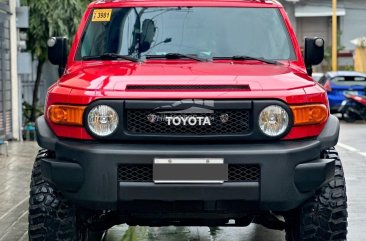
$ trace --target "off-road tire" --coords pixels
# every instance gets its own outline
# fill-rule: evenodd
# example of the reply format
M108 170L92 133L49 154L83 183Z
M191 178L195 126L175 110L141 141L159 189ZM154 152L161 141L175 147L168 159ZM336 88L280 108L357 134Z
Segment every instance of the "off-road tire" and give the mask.
M37 156L34 164L31 178L29 206L29 230L28 232L30 241L73 241L100 240L104 232L99 232L98 235L91 235L91 232L86 229L79 217L78 213L78 209L67 200L49 183L42 178L40 162L42 158L51 158L54 154L47 150L41 150Z
M315 196L299 208L290 212L285 215L286 225L286 241L347 241L347 228L348 224L347 219L348 218L346 188L344 174L342 164L337 152L333 147L322 154L323 158L330 159L334 159L336 163L336 167L334 179L318 191Z

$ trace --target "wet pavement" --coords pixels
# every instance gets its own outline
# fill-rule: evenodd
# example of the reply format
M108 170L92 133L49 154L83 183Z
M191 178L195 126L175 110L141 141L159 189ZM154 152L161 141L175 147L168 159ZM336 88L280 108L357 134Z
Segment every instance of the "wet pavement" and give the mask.
M22 143L9 143L9 157L0 154L0 241L28 240L27 234L28 216L28 200L30 177L35 155L40 147L35 143L26 142ZM2 154L4 153L4 147L0 148Z
M23 143L10 143L9 148L9 158L2 155L5 151L3 147L0 148L0 241L27 240L27 218L29 183L32 166L35 156L39 148L35 142L25 142ZM348 241L366 241L366 235L365 227L366 221L366 123L362 123L350 124L342 123L340 142L337 148L342 158L346 175L348 197L349 201L349 230ZM269 230L257 225L252 225L245 228L227 228L211 229L204 227L165 227L161 228L129 227L125 225L115 227L108 231L106 241L206 241L280 241L284 240L284 232L275 231Z

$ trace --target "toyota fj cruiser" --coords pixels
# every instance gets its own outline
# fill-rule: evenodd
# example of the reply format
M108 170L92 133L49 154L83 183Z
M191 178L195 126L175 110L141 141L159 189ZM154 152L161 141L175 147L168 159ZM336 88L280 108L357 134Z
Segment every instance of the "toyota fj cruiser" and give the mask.
M171 225L246 226L254 222L270 228L286 230L286 240L291 241L320 240L324 241L347 240L347 201L344 175L341 162L335 149L339 134L339 121L329 113L326 91L311 79L312 66L320 64L324 57L324 41L319 38L306 38L303 55L282 5L275 0L221 0L211 1L105 0L91 3L86 12L67 57L67 42L65 38L55 37L48 40L50 62L60 66L60 79L48 91L45 114L37 120L37 141L42 148L35 162L31 184L29 216L29 240L100 240L105 230L116 224L159 226Z

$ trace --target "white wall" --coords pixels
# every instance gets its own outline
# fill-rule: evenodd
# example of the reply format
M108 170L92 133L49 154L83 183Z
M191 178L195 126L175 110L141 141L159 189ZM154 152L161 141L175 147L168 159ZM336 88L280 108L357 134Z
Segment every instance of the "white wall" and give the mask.
M19 87L20 87L19 83L17 67L17 55L18 31L16 27L16 1L12 0L9 3L10 10L12 14L10 17L10 45L11 67L11 83L12 89L11 87L12 93L11 91L12 99L12 124L13 130L12 129L13 139L19 140L21 139L20 130L20 108Z

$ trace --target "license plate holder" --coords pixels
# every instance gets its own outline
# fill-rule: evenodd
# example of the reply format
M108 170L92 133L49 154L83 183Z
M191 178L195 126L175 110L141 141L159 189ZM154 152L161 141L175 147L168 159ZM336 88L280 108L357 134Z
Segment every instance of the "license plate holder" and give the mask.
M166 159L159 158L154 159L153 172L153 179L155 183L199 183L223 183L228 180L228 165L224 163L224 159L216 158L194 158L196 159L188 158L164 158Z

